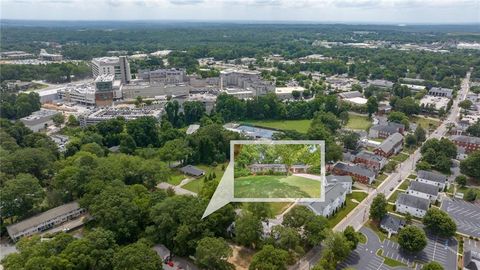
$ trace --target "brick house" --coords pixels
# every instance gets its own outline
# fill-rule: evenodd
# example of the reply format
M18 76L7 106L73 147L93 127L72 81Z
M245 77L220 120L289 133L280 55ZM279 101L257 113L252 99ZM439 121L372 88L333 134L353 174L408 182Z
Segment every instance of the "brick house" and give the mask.
M403 134L405 130L405 126L402 124L397 123L393 122L388 122L387 124L377 125L370 128L369 133L369 137L372 138L386 138L395 133L398 133Z
M468 154L475 151L480 150L480 139L479 137L475 137L460 135L455 135L451 137L451 138L454 144L461 148L465 149L465 153Z
M337 162L332 168L331 170L333 174L340 175L349 175L355 180L364 184L370 184L374 181L376 174L375 172L362 166L356 164L354 165L350 165L346 163L342 162Z
M395 133L391 135L378 146L374 151L374 153L380 156L387 158L393 155L398 153L402 150L403 142L403 136L399 133Z
M387 161L385 157L374 154L374 153L363 150L355 156L353 162L357 164L363 165L368 168L378 172L379 171L386 165Z

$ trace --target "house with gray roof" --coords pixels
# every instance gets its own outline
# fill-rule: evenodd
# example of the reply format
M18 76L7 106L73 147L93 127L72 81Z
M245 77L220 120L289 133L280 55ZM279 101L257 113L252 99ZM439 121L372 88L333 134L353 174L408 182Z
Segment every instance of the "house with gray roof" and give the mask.
M375 172L362 166L355 164L349 164L342 162L337 162L331 169L332 173L338 175L346 175L350 176L356 181L360 182L364 184L371 184L374 180L376 176Z
M386 231L387 231L389 237L393 234L398 234L398 233L406 224L404 220L396 216L390 214L386 214L382 219L380 223L380 227Z
M391 135L380 144L374 151L375 154L388 158L389 157L400 152L402 150L403 144L403 136L399 133L395 133Z
M248 166L247 166L251 173L256 174L261 173L265 173L270 171L274 172L285 173L287 172L287 166L284 164L252 164Z
M347 194L351 193L352 179L350 176L344 176L330 175L326 177L325 196L325 200L322 202L313 202L306 204L315 214L320 215L327 217L331 217L337 211L345 204Z
M447 180L447 176L446 176L442 174L430 171L420 170L417 172L417 176L416 180L423 183L429 184L435 186L440 190L442 190L446 187L448 188L449 184Z
M404 214L408 213L415 217L422 218L426 213L430 205L430 200L423 198L418 197L413 195L401 193L399 194L395 204L396 206L396 211Z
M180 171L186 175L194 176L195 177L199 177L205 175L205 171L202 170L192 165L187 165L179 169Z
M368 138L386 138L395 133L399 133L402 134L405 130L405 126L402 124L394 122L388 122L384 124L379 124L374 126L370 128L368 136L370 137Z
M40 233L58 226L63 223L77 218L86 212L85 208L81 208L78 202L72 202L54 208L39 214L30 218L26 219L14 224L7 226L7 231L10 237L13 241L17 241L22 237L26 237L34 235Z
M438 197L438 188L436 185L432 185L425 183L424 183L417 181L412 181L409 186L406 192L408 194L427 199L431 201L432 203L436 201Z

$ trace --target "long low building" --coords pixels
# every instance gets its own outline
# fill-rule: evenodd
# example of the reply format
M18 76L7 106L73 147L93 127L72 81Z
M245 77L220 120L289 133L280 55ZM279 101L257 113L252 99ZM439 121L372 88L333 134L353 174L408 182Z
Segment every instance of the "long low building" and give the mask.
M159 120L161 118L163 111L162 109L128 108L110 108L106 109L101 109L89 114L79 116L78 118L81 126L85 126L94 124L111 119L119 117L123 117L127 121L137 119L141 117L153 117Z
M333 173L339 175L349 175L355 180L364 184L371 184L374 180L376 175L375 172L362 166L355 164L350 165L346 163L342 162L338 162L333 166L332 171Z
M54 208L30 218L24 220L14 224L7 226L7 231L10 237L14 241L16 241L23 237L34 235L53 228L63 223L76 218L86 213L85 209L80 207L76 201L71 203L65 204Z

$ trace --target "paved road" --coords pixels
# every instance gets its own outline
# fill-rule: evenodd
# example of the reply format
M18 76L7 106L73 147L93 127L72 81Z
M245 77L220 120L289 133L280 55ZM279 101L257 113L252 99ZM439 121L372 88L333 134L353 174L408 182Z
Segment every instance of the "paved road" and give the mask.
M407 160L406 160L398 166L396 171L391 174L381 183L379 187L375 190L353 210L340 222L334 227L334 231L343 231L348 226L352 226L358 231L368 219L369 209L370 205L377 194L384 193L386 197L390 196L394 191L396 187L400 185L401 181L407 177L421 156L418 148ZM466 98L469 88L469 84L471 72L470 70L462 81L461 88L454 101L448 116L436 130L427 136L427 139L436 138L440 138L446 134L447 130L447 123L454 123L458 117L459 113L458 103ZM311 250L301 259L294 265L297 269L309 269L319 260L320 256L314 253L319 251Z

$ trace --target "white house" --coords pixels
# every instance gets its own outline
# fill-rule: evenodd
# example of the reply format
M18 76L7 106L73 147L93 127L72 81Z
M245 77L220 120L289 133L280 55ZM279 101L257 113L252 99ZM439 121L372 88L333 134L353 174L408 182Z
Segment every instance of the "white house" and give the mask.
M448 188L449 184L446 176L442 174L429 171L421 170L420 169L417 173L417 178L416 180L420 182L432 185L437 186L439 190L443 190L446 186Z
M412 195L402 193L400 194L399 194L395 204L396 206L396 211L400 213L405 213L403 214L409 213L413 216L420 218L422 218L426 213L429 207L430 203L429 199L422 198Z
M321 202L313 202L308 204L308 206L315 214L324 216L329 217L335 214L335 212L343 206L346 200L346 195L351 193L353 179L349 176L342 176L330 175L326 177L325 196L325 201Z
M435 185L433 185L416 181L412 181L409 186L406 192L406 194L407 194L411 195L430 200L432 203L436 201L438 197L438 187Z

